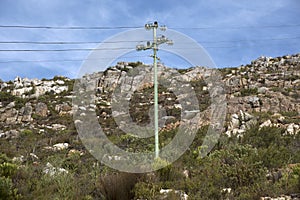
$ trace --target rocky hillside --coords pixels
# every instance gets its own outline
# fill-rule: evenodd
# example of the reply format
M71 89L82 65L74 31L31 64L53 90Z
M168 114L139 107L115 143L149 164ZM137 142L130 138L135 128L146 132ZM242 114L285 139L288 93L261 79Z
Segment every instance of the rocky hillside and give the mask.
M50 80L27 79L18 77L14 81L0 82L0 134L1 152L5 158L2 163L12 163L17 166L16 173L11 178L12 182L10 188L17 188L21 196L28 198L40 195L44 190L33 185L26 187L21 185L25 181L27 185L33 171L20 172L20 168L29 166L35 170L39 171L40 175L71 172L80 176L85 173L76 166L85 163L91 166L99 163L89 155L81 143L76 131L72 115L73 86L75 81L65 77L57 76ZM279 165L264 163L270 174L274 170L282 169L282 173L290 173L291 168L285 168L290 164L300 161L294 155L300 152L299 146L300 116L300 54L274 58L266 57L261 57L247 65L234 68L218 69L226 92L227 110L226 122L222 132L222 139L216 150L223 150L222 141L243 141L234 146L244 146L249 155L253 153L247 142L258 136L249 134L249 130L260 132L269 129L275 131L280 130L281 137L297 138L290 144L294 145L289 158ZM105 71L86 76L85 79L91 79L92 85L95 91L96 100L87 107L78 107L74 110L81 110L81 114L90 111L96 111L101 126L112 142L130 151L141 145L145 145L146 149L153 150L153 145L146 145L152 142L153 138L145 141L135 141L123 132L117 125L114 118L123 114L111 111L111 103L112 93L122 78L134 68L144 64L121 62ZM182 106L179 97L166 87L159 85L159 103L164 110L165 114L160 120L162 142L166 143L180 123ZM210 85L205 82L205 70L202 66L189 69L177 71L192 85L196 94L203 117L199 127L200 131L210 123L209 117L211 104L210 93ZM153 102L153 85L149 83L139 86L132 96L129 107L132 120L140 125L148 124L153 120L149 115ZM155 190L164 187L172 187L172 184L164 184L153 180L147 179L144 185L136 185L135 198L143 198L142 193L151 187ZM92 191L79 188L84 197L97 199L104 195L105 180L101 179L102 183L96 181ZM247 190L241 188L237 185L233 184L226 186L237 193L224 190L228 198L236 197ZM196 198L198 194L196 190L177 185L174 191L182 191L172 195L185 193ZM188 178L203 172L192 165L194 161L186 166L176 166L189 172ZM196 138L191 148L190 156L197 160L197 149L202 140ZM283 193L296 193L300 191L293 188L278 190ZM123 82L127 88L133 87L135 79ZM260 196L275 194L277 192L263 191ZM97 173L106 173L107 169L103 165ZM264 147L250 143L251 147L258 149ZM227 184L216 186L219 192ZM153 68L145 66L146 74ZM174 177L169 179L165 177L170 182L178 180ZM166 198L167 194L160 194L161 198ZM52 192L56 194L57 188L53 188ZM56 197L49 194L47 198ZM184 176L176 175L185 180ZM197 183L200 188L205 186ZM157 178L163 174L156 174ZM266 139L265 143L271 142ZM165 179L160 177L161 182ZM210 159L217 155L212 155ZM226 174L230 177L234 175ZM194 178L190 178L191 183ZM243 182L238 183L243 186ZM207 163L202 166L210 165Z
M300 86L300 54L280 57L276 58L261 57L254 61L250 64L236 68L231 68L219 69L223 76L223 81L226 89L228 108L227 112L229 121L228 130L232 132L240 132L247 124L244 118L253 118L252 114L262 113L272 115L271 121L274 122L276 117L279 124L272 124L278 126L283 126L290 129L294 128L298 130L297 121L300 111L300 94L299 90ZM44 80L22 78L18 77L13 81L0 83L1 98L0 107L0 123L1 137L11 137L27 125L40 131L37 118L42 117L47 117L55 115L71 115L72 97L72 85L74 81L67 78L58 76L51 80ZM98 77L98 80L95 84L96 92L98 99L95 103L95 107L100 117L100 123L104 124L111 119L110 102L112 93L118 83L118 80L128 71L137 65L136 63L119 63L118 65L110 68L104 72L100 72L92 75ZM146 123L149 118L147 110L152 105L153 94L151 91L152 85L145 85L134 93L131 103L133 119L141 123ZM193 68L186 70L179 70L181 74L185 73L185 79L190 81L194 87L199 100L200 108L204 110L210 105L209 92L203 76L203 70L199 68ZM165 88L160 87L160 103L165 106L170 119L179 119L180 115L180 106L176 100L176 96ZM52 126L52 121L48 119L48 124L42 124L45 126ZM107 126L107 132L114 132ZM271 123L269 119L265 124ZM10 135L7 131L15 133ZM58 129L55 125L53 129Z

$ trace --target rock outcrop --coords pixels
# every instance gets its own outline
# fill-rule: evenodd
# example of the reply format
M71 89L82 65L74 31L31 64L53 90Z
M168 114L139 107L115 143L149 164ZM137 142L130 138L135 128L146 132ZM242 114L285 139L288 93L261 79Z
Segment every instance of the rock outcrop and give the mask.
M103 72L99 72L85 76L85 88L95 92L96 100L90 103L88 107L78 107L74 104L72 109L72 80L62 77L56 77L52 80L42 80L17 77L13 82L0 82L1 95L0 106L0 128L4 134L10 126L26 124L42 130L39 126L37 118L46 118L54 115L71 117L73 111L80 110L82 117L88 112L96 112L103 130L110 134L121 132L113 118L124 115L124 111L112 110L112 99L113 91L121 85L124 91L135 90L134 94L127 94L130 102L129 110L133 121L141 125L149 124L152 120L149 114L153 105L153 94L151 81L152 77L145 74L152 74L152 68L140 63L131 63L121 62ZM246 129L258 123L262 126L278 126L286 129L286 134L295 134L299 133L300 93L300 54L275 58L261 57L247 65L234 68L219 69L221 76L222 83L225 89L227 105L227 128L222 131L229 136L237 135L241 136ZM163 78L170 76L174 78L179 77L184 82L189 82L196 94L202 116L198 126L209 124L210 120L211 98L214 94L213 88L213 80L207 81L211 74L210 70L200 67L196 67L185 70L181 70L176 74L167 70L160 74ZM165 88L161 85L159 99L161 112L160 127L166 130L178 127L181 116L182 106L181 99L186 98L184 89L180 95L174 93L171 88ZM262 121L255 113L281 113L281 119L277 118L277 121ZM144 67L142 72L134 71L139 65ZM60 128L52 127L52 123L48 123L47 126L55 130L63 130ZM185 85L174 85L175 89L183 87ZM196 103L187 101L186 105ZM185 115L193 115L192 111ZM52 98L50 101L44 98ZM165 69L163 65L158 66Z

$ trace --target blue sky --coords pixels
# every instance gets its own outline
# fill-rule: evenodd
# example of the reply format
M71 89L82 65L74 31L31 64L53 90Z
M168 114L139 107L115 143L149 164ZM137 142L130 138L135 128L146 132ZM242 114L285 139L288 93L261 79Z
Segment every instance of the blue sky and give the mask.
M141 26L148 22L157 21L196 40L208 53L218 67L236 67L242 64L247 64L261 55L274 57L283 55L300 53L300 0L254 0L250 1L242 0L213 0L209 1L195 0L184 1L180 0L156 0L152 1L130 0L113 1L109 0L88 0L84 1L74 0L13 0L0 0L0 25L55 26L81 26L85 27L90 26L105 27L128 26L132 27ZM87 51L40 52L0 51L0 79L7 81L13 79L17 76L32 78L51 78L56 75L63 75L71 78L75 78L83 62L91 52ZM3 44L3 42L13 41L50 42L80 42L103 41L115 34L125 31L127 29L100 30L32 29L21 29L0 27L0 50L31 49L44 49L96 48L99 44L95 43L85 44L54 45L38 44ZM164 63L170 66L181 67L189 66L186 62L174 57L169 59L163 59ZM145 57L133 57L139 53L135 52L127 56L126 60L151 62L151 58L146 58L146 53L140 53Z

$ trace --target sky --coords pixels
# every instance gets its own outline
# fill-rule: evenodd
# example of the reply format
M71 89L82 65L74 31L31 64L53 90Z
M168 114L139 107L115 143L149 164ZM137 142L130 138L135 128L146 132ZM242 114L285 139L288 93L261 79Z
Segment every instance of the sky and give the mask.
M236 67L247 64L261 56L274 57L300 53L300 0L294 0L246 0L190 0L186 1L178 0L154 0L150 1L132 0L88 0L84 1L76 0L0 0L0 79L4 81L13 80L16 76L32 78L51 78L57 75L62 75L71 78L77 77L80 70L91 54L93 49L101 47L101 43L107 41L116 34L121 34L125 31L133 31L137 27L143 28L146 23L152 23L157 20L160 25L166 25L169 30L173 30L185 35L198 43L212 59L216 67ZM133 41L127 44L126 48L133 48L127 54L117 58L115 61L140 61L151 64L150 52L135 52L135 45L145 41ZM172 53L160 51L161 62L171 67L182 68L190 67L190 63L180 56L168 55ZM51 28L19 28L7 26L27 26L53 27ZM79 44L53 44L53 42L83 42ZM113 29L91 29L87 27L109 27ZM119 48L121 44L116 41L111 48ZM65 27L84 27L87 29L69 29ZM124 37L121 42L123 46L129 38ZM151 40L151 36L145 29L145 33ZM85 49L71 51L67 49ZM169 38L168 32L163 33Z

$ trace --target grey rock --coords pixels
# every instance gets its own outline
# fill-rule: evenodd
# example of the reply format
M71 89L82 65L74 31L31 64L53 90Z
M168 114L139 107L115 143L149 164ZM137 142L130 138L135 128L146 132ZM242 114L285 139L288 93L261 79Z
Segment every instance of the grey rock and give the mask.
M45 103L41 102L40 102L36 104L35 109L35 113L40 116L45 117L48 115L48 107Z
M12 108L13 109L6 110L5 113L2 114L0 120L1 122L4 119L5 120L7 124L15 124L17 123L18 111L16 109Z
M15 107L15 102L13 101L14 102L10 102L6 107L6 109L10 109L14 107Z
M267 92L268 88L264 87L259 87L258 89L258 93L261 94L265 94Z
M239 118L237 114L233 114L231 118L231 123L230 124L231 128L235 129L233 128L239 128L240 126L240 122Z
M17 138L19 136L20 132L16 130L10 130L3 133L0 133L0 138L10 139Z
M52 124L52 129L56 131L61 130L65 130L67 127L65 125L59 124Z
M245 122L250 120L254 118L255 117L246 112L243 112L241 109L240 111L240 116L241 120Z
M33 109L30 103L26 103L25 106L26 107L22 107L19 112L19 115L22 116L21 119L22 122L29 122L33 120L31 116L32 114Z
M248 101L250 104L252 108L256 108L262 106L260 105L260 101L259 97L255 96L250 96L249 98L248 96Z
M55 106L55 111L56 111L61 115L70 114L70 113L72 109L72 108L68 103L64 102L63 104L59 104ZM86 110L85 106L84 109Z

